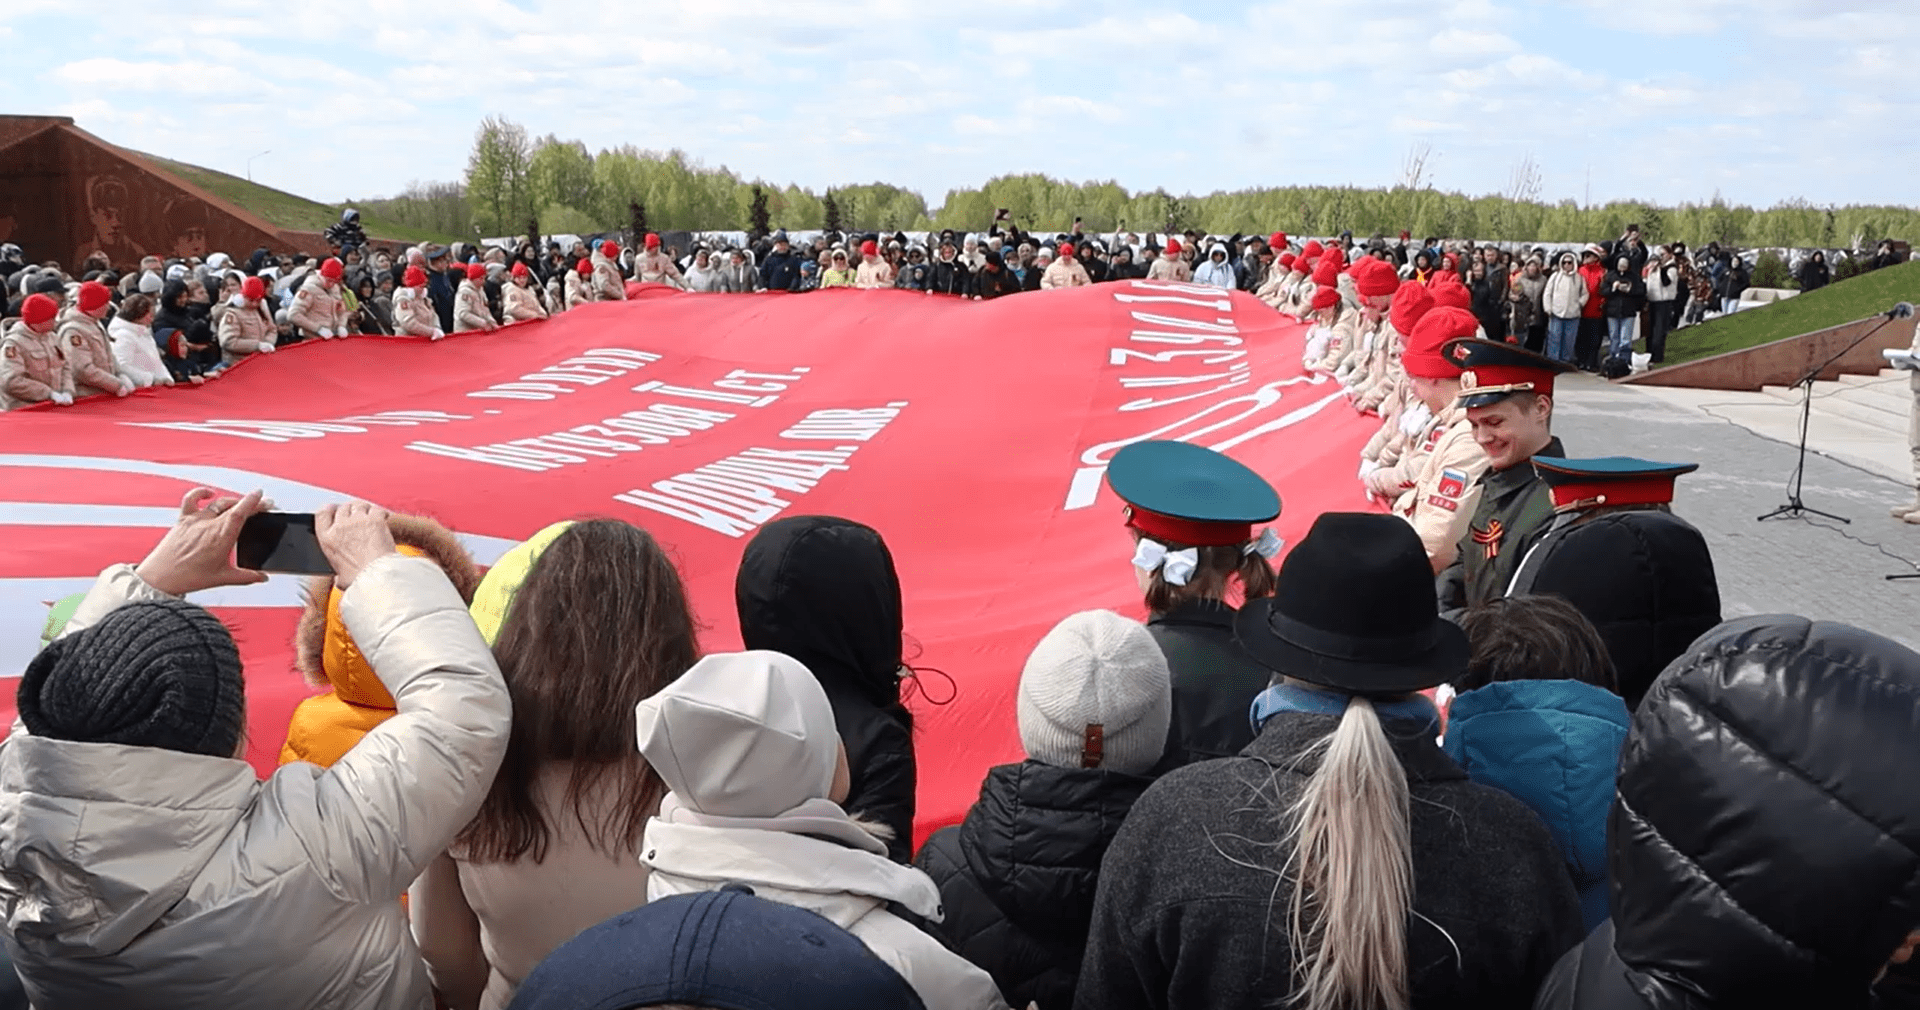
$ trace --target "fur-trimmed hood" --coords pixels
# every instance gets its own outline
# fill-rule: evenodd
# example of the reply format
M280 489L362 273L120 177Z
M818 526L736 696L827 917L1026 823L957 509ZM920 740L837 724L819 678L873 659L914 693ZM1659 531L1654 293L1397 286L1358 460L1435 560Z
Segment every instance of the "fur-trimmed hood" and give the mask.
M334 587L333 579L327 575L308 579L304 588L304 609L294 636L295 667L312 687L331 687L349 702L391 707L393 703L375 678L364 684L350 669L328 670L327 630L329 623L329 603ZM389 516L389 530L402 553L431 559L444 571L464 601L471 603L482 576L478 565L453 532L435 520L420 516L393 514ZM358 651L349 640L342 649L358 659ZM378 700L361 698L372 689ZM349 667L364 667L364 662L343 664Z

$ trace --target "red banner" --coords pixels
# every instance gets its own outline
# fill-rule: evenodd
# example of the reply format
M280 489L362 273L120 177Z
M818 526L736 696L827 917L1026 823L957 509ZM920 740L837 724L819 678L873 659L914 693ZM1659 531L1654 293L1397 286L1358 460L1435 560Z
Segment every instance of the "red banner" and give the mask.
M433 342L373 338L299 344L247 363L204 387L167 389L0 417L0 674L16 676L34 650L48 603L86 587L101 566L142 556L188 486L265 490L288 512L352 497L437 517L465 535L483 565L536 529L561 518L601 514L643 525L676 552L711 652L738 647L731 584L746 540L774 517L833 513L882 531L901 569L907 634L922 647L914 665L942 670L912 702L918 721L921 833L957 819L973 801L986 767L1020 758L1013 692L1028 651L1062 615L1099 606L1143 617L1117 501L1102 480L1104 464L1121 445L1148 438L1181 438L1227 451L1271 479L1286 504L1275 530L1291 543L1321 511L1369 507L1354 476L1358 449L1379 422L1355 415L1334 383L1302 371L1303 329L1245 294L1180 284L1130 282L973 302L894 291L832 291L809 295L709 296L650 290L637 302L592 305L543 322ZM261 586L213 592L203 600L234 628L248 663L251 759L264 771L275 763L290 709L309 692L289 666L299 580L282 575Z

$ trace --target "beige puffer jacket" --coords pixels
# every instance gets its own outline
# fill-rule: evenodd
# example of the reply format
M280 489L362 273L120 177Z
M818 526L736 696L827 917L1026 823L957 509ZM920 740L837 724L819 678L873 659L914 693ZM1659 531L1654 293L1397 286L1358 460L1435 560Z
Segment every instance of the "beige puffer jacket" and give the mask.
M455 332L489 331L498 327L487 304L485 292L480 283L469 279L462 281L456 291L453 310Z
M477 811L504 752L511 721L509 695L490 651L447 576L429 560L391 555L368 565L345 594L341 612L355 642L397 702L398 714L381 724L329 770L305 763L286 764L263 782L245 761L124 745L74 743L15 733L0 746L0 909L6 916L5 941L34 1006L156 1010L190 1007L271 1007L281 1010L430 1010L434 999L399 896ZM67 626L71 634L127 603L163 598L124 564L104 571Z
M523 287L510 279L502 287L502 310L508 323L526 322L539 320L547 318L548 314L532 287Z
M441 332L438 317L425 288L403 287L395 291L392 302L392 311L395 334L408 336L431 337Z
M57 339L66 358L75 396L106 394L121 396L124 386L104 330L100 321L81 312L76 307L68 307L60 313L56 329Z
M66 358L54 330L41 334L33 332L22 319L7 322L4 336L0 338L0 409L9 410L51 399L53 393L73 393L73 384Z
M264 346L275 346L278 336L276 326L268 314L263 301L240 307L231 307L222 317L216 334L225 362L231 364L259 351Z
M318 272L307 276L295 294L289 312L289 321L308 339L319 337L323 328L336 337L347 333L348 313L338 288L329 288Z

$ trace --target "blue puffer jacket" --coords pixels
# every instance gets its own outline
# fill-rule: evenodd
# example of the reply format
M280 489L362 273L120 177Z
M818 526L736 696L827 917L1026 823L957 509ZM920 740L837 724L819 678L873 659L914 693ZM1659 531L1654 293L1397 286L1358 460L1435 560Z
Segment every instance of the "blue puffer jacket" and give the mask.
M1606 828L1620 752L1629 730L1629 714L1622 698L1603 689L1573 680L1502 681L1459 695L1452 704L1443 745L1446 753L1463 767L1473 781L1500 789L1521 800L1541 817L1564 854L1580 898L1586 928L1590 930L1608 916Z

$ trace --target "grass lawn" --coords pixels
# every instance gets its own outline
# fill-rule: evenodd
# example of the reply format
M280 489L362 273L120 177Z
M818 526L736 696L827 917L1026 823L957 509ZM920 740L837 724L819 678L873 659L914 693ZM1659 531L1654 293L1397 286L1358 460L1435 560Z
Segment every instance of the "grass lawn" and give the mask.
M186 181L247 210L282 228L319 232L337 222L345 205L333 206L319 203L224 173L149 155L142 156ZM396 224L363 212L361 224L369 237L408 242L452 242L459 238Z
M1831 284L1822 289L1673 332L1668 338L1667 363L1673 364L1742 349L1823 329L1884 312L1900 301L1920 302L1920 262L1908 262Z

